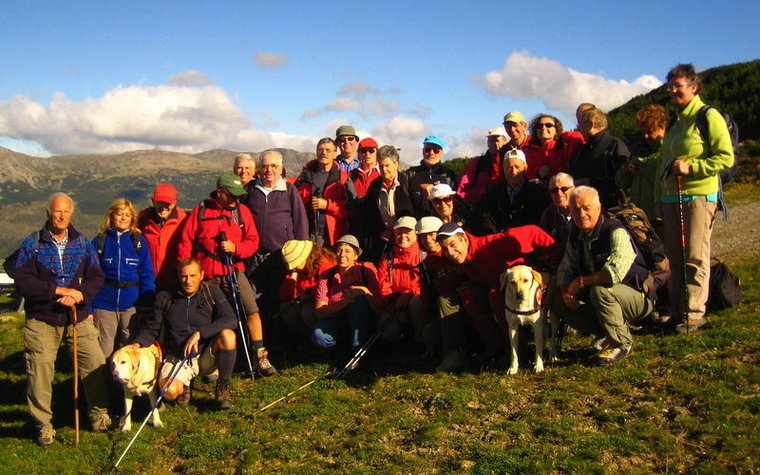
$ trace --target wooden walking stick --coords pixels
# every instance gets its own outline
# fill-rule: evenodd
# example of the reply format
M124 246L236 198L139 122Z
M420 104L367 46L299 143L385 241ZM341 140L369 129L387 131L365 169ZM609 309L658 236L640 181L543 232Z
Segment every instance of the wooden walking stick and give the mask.
M75 444L79 444L79 400L78 387L79 383L78 364L78 339L77 316L76 306L71 307L72 323L72 333L73 347L72 351L74 378L74 416L75 438Z

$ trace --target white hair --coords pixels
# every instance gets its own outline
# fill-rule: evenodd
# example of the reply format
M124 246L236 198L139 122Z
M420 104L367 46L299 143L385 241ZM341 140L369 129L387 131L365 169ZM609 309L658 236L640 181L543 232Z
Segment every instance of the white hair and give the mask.
M592 198L592 203L602 206L601 205L600 199L598 191L594 188L589 186L582 185L576 187L572 192L570 196L570 201L575 202L578 197L582 195L589 194Z
M75 208L75 203L73 199L67 194L62 192L56 192L51 194L48 200L47 212L49 216L51 214L54 201L60 198L64 198L68 200L70 204L71 208L71 212L73 215Z

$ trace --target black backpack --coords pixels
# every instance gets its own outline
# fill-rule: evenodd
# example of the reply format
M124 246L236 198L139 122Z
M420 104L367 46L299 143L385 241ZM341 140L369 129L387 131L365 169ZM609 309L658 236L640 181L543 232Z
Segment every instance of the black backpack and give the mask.
M649 274L642 284L642 290L651 298L655 298L657 290L667 282L671 275L669 261L666 255L664 245L653 228L646 214L641 208L630 203L608 209L606 213L608 217L621 222L631 238L634 246L643 256Z
M734 164L729 168L720 172L718 204L718 209L724 210L724 219L728 220L729 215L727 206L724 199L723 185L732 181L736 178L737 174L739 158L739 129L738 125L728 113L723 113L722 116L726 123L731 140L734 157ZM700 135L709 149L710 145L710 140L709 129L707 121L707 114L709 110L715 108L709 105L704 105L697 113L695 125Z
M742 298L742 292L740 286L740 279L728 268L726 264L717 258L711 259L709 290L707 305L708 311L717 311L733 307L738 305Z

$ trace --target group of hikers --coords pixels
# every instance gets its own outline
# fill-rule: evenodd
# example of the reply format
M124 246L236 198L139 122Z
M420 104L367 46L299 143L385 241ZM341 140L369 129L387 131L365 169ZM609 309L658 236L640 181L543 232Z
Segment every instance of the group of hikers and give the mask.
M518 110L505 115L502 126L487 132L487 152L471 160L460 177L443 162L446 142L436 134L423 138L421 163L402 172L397 148L357 134L351 125L338 127L335 138L323 138L316 144L316 157L295 177L286 179L281 152L267 149L255 160L249 153L236 154L232 172L221 175L209 197L189 212L177 206L177 189L166 182L155 187L151 206L139 212L123 197L111 203L97 236L88 241L71 223L75 202L66 194L56 193L50 198L45 226L23 240L15 266L16 290L25 298L26 324L24 331L28 379L27 402L38 430L37 443L47 445L54 441L51 401L55 358L61 341L72 344L72 321L77 326L79 369L93 431L109 429L107 357L120 346L145 347L161 340L165 359L158 378L161 387L170 382L165 398L185 405L191 400L194 377L216 378L215 404L219 410L231 407L230 381L240 348L246 349L252 370L266 377L276 373L266 347L316 344L338 368L351 359L373 334L383 341L413 346L435 361L437 371L454 372L509 356L501 275L512 266L525 263L545 275L548 315L593 338L586 352L593 364L610 365L629 355L633 346L629 323L646 319L656 306L657 290L643 285L650 271L641 250L622 223L603 212L628 198L645 212L662 239L670 266L664 312L675 332L688 334L705 326L711 232L719 191L719 174L735 160L726 122L714 108L707 111L707 138L696 127L697 114L703 107L700 78L688 63L669 70L667 87L678 114L674 121L663 106L647 105L636 116L647 150L632 155L627 144L609 132L606 113L588 102L577 108L577 131L566 131L557 116L539 113L529 123Z

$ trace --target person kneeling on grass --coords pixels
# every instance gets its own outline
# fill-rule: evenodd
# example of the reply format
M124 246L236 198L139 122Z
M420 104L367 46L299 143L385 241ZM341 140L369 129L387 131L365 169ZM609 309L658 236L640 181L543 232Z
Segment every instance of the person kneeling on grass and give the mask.
M165 360L159 375L159 385L163 389L174 369L184 356L191 355L166 391L165 399L184 405L189 402L191 394L191 383L195 377L208 375L218 368L219 374L215 394L216 409L229 409L232 404L229 386L236 359L236 318L223 292L217 287L203 283L204 274L199 261L194 258L187 258L179 263L180 290L170 292L164 291L158 294L153 312L142 322L129 347L135 348L151 346L158 338L163 323L165 330Z
M357 261L362 252L356 237L349 234L337 240L335 246L337 265L322 273L318 279L315 298L316 304L316 321L313 333L313 340L317 346L334 351L333 358L339 358L341 352L337 351L338 344L354 354L366 340L370 324L370 316L379 314L381 306L379 285L374 265ZM344 334L349 334L350 350L344 339L339 341Z
M594 335L597 339L587 351L597 365L609 365L626 357L632 351L632 337L626 322L644 319L653 309L653 300L642 292L641 285L649 274L643 256L633 245L628 233L619 221L607 218L603 215L599 194L596 189L586 186L577 186L570 196L570 210L574 227L569 236L565 253L557 272L557 287L552 288L549 295L549 304L552 314L577 330Z

